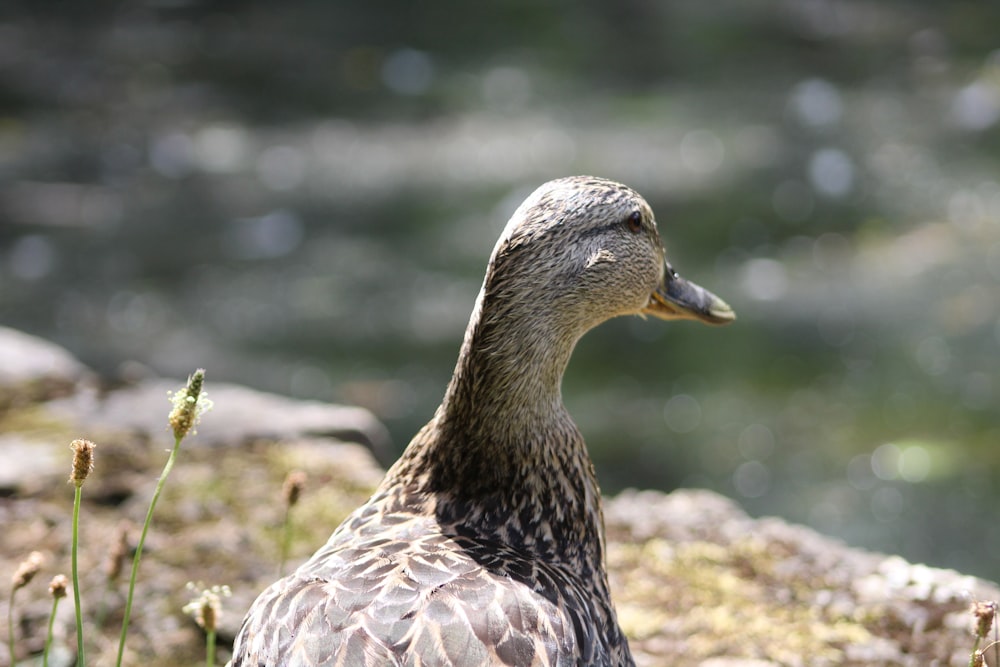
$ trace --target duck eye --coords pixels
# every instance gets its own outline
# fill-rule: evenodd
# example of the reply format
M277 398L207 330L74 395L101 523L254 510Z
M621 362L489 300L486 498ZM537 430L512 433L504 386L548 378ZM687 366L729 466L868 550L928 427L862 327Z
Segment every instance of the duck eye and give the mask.
M630 232L635 233L639 233L642 229L642 217L640 211L634 211L625 218L625 223Z

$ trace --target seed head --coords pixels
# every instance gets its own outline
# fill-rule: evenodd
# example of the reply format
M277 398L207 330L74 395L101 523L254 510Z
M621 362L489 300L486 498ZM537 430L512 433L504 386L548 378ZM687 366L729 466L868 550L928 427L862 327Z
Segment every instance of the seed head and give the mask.
M207 396L207 392L202 390L205 373L204 369L198 369L189 378L184 388L170 394L170 400L174 407L167 418L177 440L184 438L197 424L204 413L211 409L213 403Z
M61 574L59 574L54 576L49 585L49 591L51 596L56 599L66 597L69 583L67 577Z
M306 473L299 470L295 470L288 473L284 482L282 492L286 507L292 507L296 505L299 499L307 478Z
M197 624L207 632L214 632L217 626L217 621L221 611L221 597L229 597L232 593L227 585L216 585L209 588L204 588L200 581L197 585L192 582L188 582L187 589L198 594L188 604L183 607L183 612L193 617Z
M13 589L15 591L27 585L41 569L45 559L43 554L38 551L32 551L24 561L22 561L12 577Z
M96 446L92 441L78 439L71 442L71 447L74 451L73 465L69 481L73 483L78 488L82 486L87 477L93 469L94 450Z
M972 612L976 620L976 628L975 632L977 637L984 638L988 635L993 623L997 607L997 603L992 601L984 602L978 601L973 603L972 608Z

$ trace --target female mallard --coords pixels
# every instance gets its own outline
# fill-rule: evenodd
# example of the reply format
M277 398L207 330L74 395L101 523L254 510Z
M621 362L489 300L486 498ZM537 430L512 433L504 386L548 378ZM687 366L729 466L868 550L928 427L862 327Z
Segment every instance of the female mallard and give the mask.
M389 472L371 499L348 517L308 562L264 591L250 609L234 646L233 666L419 666L546 665L557 666L633 665L627 642L617 623L605 570L601 496L583 438L561 402L561 380L575 344L587 330L614 316L633 314L725 324L735 319L733 311L720 298L680 277L667 262L650 207L634 190L620 184L590 176L554 180L538 188L516 211L496 244L464 339L455 372L440 406Z

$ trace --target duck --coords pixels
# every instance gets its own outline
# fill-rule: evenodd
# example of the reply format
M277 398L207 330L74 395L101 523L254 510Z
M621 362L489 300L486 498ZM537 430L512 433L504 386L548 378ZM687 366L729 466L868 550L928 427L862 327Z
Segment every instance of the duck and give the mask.
M586 443L562 401L561 380L577 341L589 330L612 318L631 315L723 325L735 320L733 309L715 294L681 277L667 260L651 207L636 191L626 185L590 175L556 179L539 186L514 212L495 245L460 350L458 361L440 405L389 470L369 500L349 515L307 562L263 591L249 609L234 643L233 667L536 666L561 667L627 666L635 664L612 602L607 575L601 493Z

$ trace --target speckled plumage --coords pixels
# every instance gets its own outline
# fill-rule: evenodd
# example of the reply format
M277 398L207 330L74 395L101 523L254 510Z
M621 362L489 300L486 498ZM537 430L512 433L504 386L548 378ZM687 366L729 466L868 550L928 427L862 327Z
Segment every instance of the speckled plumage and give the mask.
M430 422L417 434L370 500L350 515L307 563L263 592L248 613L234 647L233 667L339 665L354 667L392 665L450 667L491 665L622 666L634 664L612 606L604 562L603 522L599 489L583 438L563 406L559 385L576 341L591 327L618 315L646 313L667 319L684 317L714 323L731 321L733 312L717 297L678 277L666 262L652 213L645 201L628 187L591 176L555 180L540 187L516 211L496 244L446 396Z

